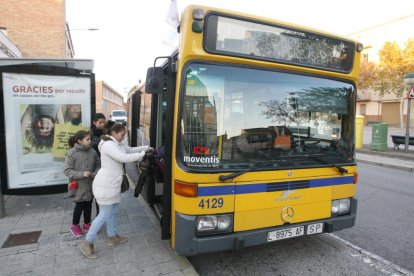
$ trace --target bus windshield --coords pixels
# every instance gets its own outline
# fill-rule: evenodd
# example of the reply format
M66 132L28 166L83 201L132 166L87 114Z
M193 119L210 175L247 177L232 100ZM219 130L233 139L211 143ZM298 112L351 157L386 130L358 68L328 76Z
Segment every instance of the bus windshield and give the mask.
M180 125L180 140L178 145L179 158L186 167L197 169L215 168L221 170L250 168L262 164L271 169L282 169L302 167L317 167L335 164L348 164L354 162L354 141L355 87L349 83L312 76L306 76L294 73L198 63L193 63L187 66L185 84L182 91L183 95Z

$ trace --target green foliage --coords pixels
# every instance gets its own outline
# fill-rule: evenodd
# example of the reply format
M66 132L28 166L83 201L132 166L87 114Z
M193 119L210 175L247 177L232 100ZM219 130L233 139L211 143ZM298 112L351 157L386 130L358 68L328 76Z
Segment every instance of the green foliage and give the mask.
M360 65L360 72L358 84L358 88L361 89L368 89L372 87L373 86L373 82L375 79L376 69L376 64L372 62L368 62L366 59L362 59Z
M413 72L414 72L414 38L411 39L410 39L406 42L406 46L403 52L404 57L406 66L405 71L406 73Z
M392 93L398 97L402 97L406 88L406 87L403 81L403 76L409 72L414 72L414 39L408 39L403 50L402 50L396 42L386 42L383 47L379 52L379 63L377 64L364 61L361 62L359 88L366 89L370 88L378 92L380 96Z

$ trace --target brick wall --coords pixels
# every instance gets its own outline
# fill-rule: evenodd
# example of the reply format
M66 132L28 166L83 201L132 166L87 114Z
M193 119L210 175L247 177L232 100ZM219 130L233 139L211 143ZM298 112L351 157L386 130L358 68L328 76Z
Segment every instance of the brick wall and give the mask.
M66 57L65 50L66 39L65 30L65 0L0 0L0 27L6 28L8 36L22 51L23 57L62 58Z
M96 100L96 112L99 112L104 114L106 118L106 119L110 119L110 114L112 110L126 110L125 106L123 102L120 104L114 101L112 98L111 94L115 94L118 98L123 96L103 81L99 80L95 82ZM105 95L104 90L107 90L109 95ZM110 96L109 98L106 96Z
M108 118L109 114L105 114L106 113L103 107L103 86L102 81L96 81L95 84L95 93L96 101L95 99L96 105L96 112L104 113L105 115L106 118Z

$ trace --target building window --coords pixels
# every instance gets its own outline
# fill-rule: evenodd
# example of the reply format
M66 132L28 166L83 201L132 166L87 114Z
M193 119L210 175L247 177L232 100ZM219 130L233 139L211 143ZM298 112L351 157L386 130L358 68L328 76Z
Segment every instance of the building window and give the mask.
M104 100L102 102L102 108L105 112L106 111L108 106L107 107L107 102L108 101Z
M365 116L366 114L366 104L361 104L360 107L360 115L361 115Z

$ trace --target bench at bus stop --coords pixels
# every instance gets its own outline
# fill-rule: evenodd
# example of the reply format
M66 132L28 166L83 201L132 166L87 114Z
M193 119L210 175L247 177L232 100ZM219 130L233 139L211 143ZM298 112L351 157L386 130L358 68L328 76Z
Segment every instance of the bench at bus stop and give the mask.
M392 141L394 143L394 147L393 150L395 150L397 148L399 151L399 145L405 145L405 136L395 135L391 135ZM414 137L409 136L409 145L413 145L414 147Z

